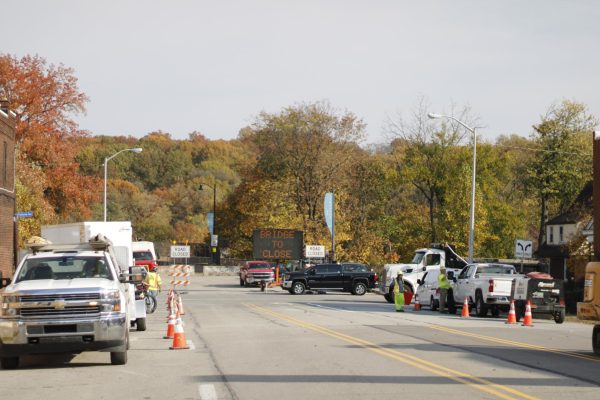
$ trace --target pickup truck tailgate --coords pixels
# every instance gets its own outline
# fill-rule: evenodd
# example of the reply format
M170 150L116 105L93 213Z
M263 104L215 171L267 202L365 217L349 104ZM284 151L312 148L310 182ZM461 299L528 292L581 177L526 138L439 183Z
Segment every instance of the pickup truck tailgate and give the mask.
M512 279L502 278L490 278L490 281L494 282L489 284L491 290L490 293L496 296L510 296L512 288Z

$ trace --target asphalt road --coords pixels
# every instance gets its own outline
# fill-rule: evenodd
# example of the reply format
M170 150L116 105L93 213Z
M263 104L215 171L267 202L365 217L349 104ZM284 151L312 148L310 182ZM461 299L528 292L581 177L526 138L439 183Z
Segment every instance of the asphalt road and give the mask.
M190 350L170 350L171 340L163 339L167 326L163 296L158 312L149 316L147 332L132 332L128 363L124 366L110 366L108 353L85 353L74 356L24 356L20 370L0 371L0 383L3 398L55 400L67 398L90 399L397 399L406 397L417 399L600 399L600 360L591 353L591 325L569 322L559 325L549 320L534 319L534 327L504 324L504 318L467 319L428 311L396 313L393 306L374 293L359 297L340 293L292 295L277 288L263 293L257 288L241 288L236 277L197 277L184 291L184 329Z

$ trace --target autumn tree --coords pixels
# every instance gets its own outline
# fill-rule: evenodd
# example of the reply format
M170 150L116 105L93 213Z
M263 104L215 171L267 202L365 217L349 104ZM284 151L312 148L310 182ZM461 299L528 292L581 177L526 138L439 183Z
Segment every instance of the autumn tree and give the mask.
M42 172L40 183L43 187L43 196L23 202L47 202L61 219L76 219L85 217L90 215L89 205L92 199L97 198L96 180L78 175L78 165L75 159L78 147L78 138L85 136L85 132L81 131L73 119L73 115L84 112L87 98L78 88L73 70L62 65L48 65L45 59L38 56L27 56L20 58L4 54L0 56L0 97L8 99L10 108L16 113L16 133L17 151L25 155L17 159L22 164L17 167L18 180L25 180L39 168ZM39 196L40 192L22 191L16 196L33 195ZM52 219L52 215L43 215L35 217Z
M314 103L285 108L280 114L261 113L253 127L254 135L253 139L258 149L257 173L267 178L285 182L289 200L295 207L302 220L301 228L309 238L318 236L317 232L322 229L322 203L324 194L337 186L338 177L344 174L352 161L353 150L364 136L364 125L361 120L351 113L338 114L332 107L325 103Z
M438 209L444 205L446 189L453 189L457 183L456 179L463 179L462 174L456 174L456 168L460 169L466 160L458 160L456 149L465 135L465 129L453 121L448 122L444 120L440 125L431 122L427 116L428 103L422 98L408 120L399 115L394 119L390 119L388 125L388 131L397 141L392 145L395 149L397 168L404 179L411 183L426 203L429 221L430 241L435 242L439 240L438 231ZM458 114L458 119L468 121L468 109Z
M565 211L571 204L585 183L591 179L592 165L592 156L590 135L598 123L596 119L588 113L587 107L582 103L566 100L559 105L552 105L541 119L540 123L534 126L534 132L531 137L536 146L536 150L528 164L529 186L537 196L539 203L539 221L538 244L545 243L546 223L549 213L558 214Z

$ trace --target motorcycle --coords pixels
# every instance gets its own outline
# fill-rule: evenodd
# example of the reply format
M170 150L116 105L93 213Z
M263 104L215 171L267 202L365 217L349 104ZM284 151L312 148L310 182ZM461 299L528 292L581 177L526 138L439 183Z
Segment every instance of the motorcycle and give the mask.
M157 300L149 291L149 285L146 283L142 282L142 283L138 285L137 289L141 292L141 295L144 299L145 303L146 313L154 313L157 307Z

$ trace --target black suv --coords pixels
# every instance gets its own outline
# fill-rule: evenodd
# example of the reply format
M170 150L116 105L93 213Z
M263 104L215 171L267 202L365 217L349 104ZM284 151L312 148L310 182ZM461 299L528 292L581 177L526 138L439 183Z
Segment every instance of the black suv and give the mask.
M282 284L282 288L287 290L292 294L302 294L307 290L334 290L350 292L355 295L364 295L370 289L374 288L378 279L377 274L370 269L367 265L355 263L342 263L340 264L319 264L301 271L286 273Z

